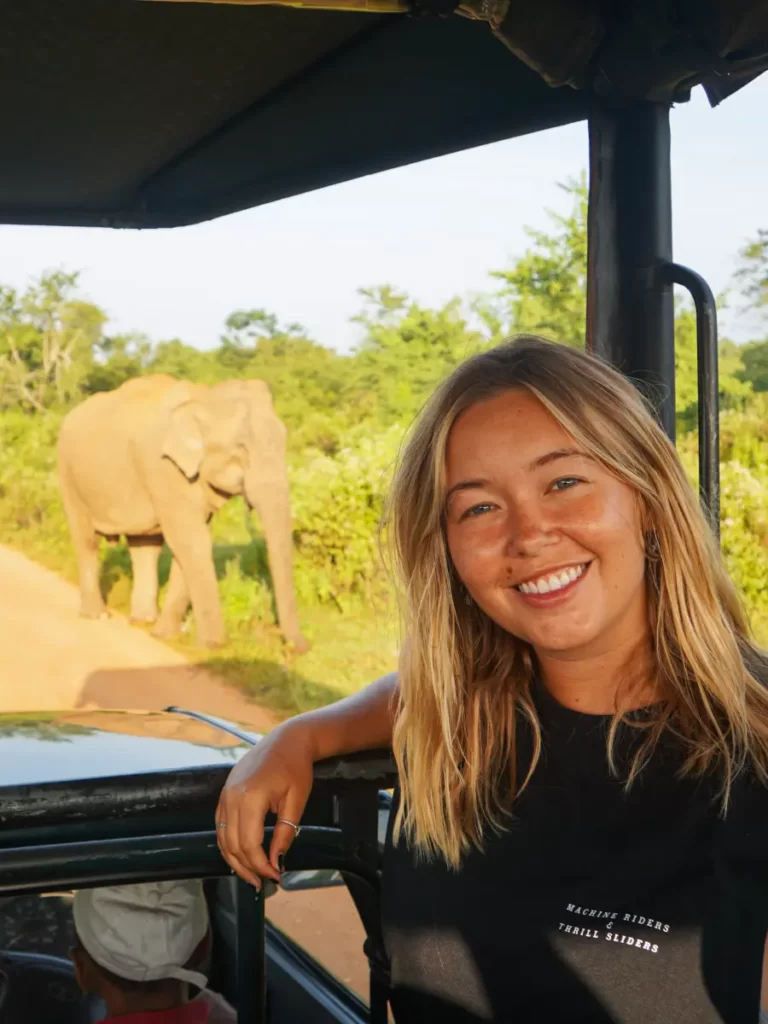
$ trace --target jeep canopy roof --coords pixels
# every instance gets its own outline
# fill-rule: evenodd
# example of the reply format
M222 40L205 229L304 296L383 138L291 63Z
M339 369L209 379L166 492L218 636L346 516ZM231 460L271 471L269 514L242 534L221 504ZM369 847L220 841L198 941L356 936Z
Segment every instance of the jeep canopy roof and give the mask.
M768 51L768 4L763 0L679 0L665 3L639 0L467 0L457 14L457 0L358 0L357 6L406 9L421 17L256 5L115 0L14 0L5 7L2 28L3 157L0 163L0 222L153 227L190 223L395 166L585 118L595 93L607 99L684 100L691 86L702 82L715 103L762 71ZM308 0L316 5L354 7L352 0Z

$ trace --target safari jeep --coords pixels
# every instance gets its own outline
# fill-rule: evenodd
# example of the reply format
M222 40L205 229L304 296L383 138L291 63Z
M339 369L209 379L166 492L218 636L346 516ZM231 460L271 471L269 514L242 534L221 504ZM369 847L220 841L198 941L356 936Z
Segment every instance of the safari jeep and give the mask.
M139 0L9 0L3 11L3 148L0 160L0 223L171 229L407 163L568 123L585 122L589 130L590 192L588 235L587 346L651 389L662 426L674 437L675 381L674 284L691 290L698 315L699 474L702 502L716 532L719 520L717 328L714 298L704 279L673 261L669 110L701 85L715 106L768 68L768 5L762 0L667 0L242 0L230 3L170 3ZM89 1022L98 1019L101 1008L79 998L64 952L68 894L78 887L185 876L205 879L216 930L210 982L236 1005L242 1023L383 1024L387 1017L386 963L379 930L380 822L395 775L388 753L319 764L303 829L286 860L289 872L328 871L315 884L344 880L362 918L371 973L370 1008L265 919L264 899L231 876L218 851L212 825L215 805L227 772L256 737L227 723L171 708L162 714L71 713L0 718L0 923L0 1024Z

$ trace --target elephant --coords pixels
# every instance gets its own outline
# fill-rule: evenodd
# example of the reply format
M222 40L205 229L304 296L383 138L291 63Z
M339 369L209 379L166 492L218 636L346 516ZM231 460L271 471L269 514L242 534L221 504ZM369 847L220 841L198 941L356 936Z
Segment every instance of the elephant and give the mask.
M275 413L269 387L261 380L229 380L209 387L160 374L131 379L113 390L92 395L66 415L60 429L57 448L58 474L63 502L79 565L82 615L92 618L107 614L99 586L98 537L126 537L131 554L134 582L131 600L131 620L155 624L154 634L165 639L179 633L191 602L196 622L198 643L206 647L220 646L226 639L208 524L213 514L233 496L240 495L259 513L265 535L280 627L285 638L301 653L309 648L300 630L293 583L291 518L286 456L287 429ZM166 597L158 617L158 559L165 540L173 555Z

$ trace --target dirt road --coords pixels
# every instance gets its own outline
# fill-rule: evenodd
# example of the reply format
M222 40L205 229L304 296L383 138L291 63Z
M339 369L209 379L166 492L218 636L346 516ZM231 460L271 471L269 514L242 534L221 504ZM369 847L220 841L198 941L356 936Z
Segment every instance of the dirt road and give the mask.
M189 663L184 657L130 624L120 615L96 621L84 620L78 614L79 596L74 586L15 552L0 546L0 711L57 710L93 706L108 708L156 710L175 704L250 725L256 731L267 731L274 723L274 717L204 669ZM345 888L277 894L267 902L269 918L344 981L364 995L367 991L367 968L362 952L363 930Z
M177 704L249 724L261 732L274 724L273 716L215 677L139 629L135 629L120 615L96 621L79 617L79 596L74 586L15 552L0 546L0 711L45 710L82 707L88 705L155 710Z

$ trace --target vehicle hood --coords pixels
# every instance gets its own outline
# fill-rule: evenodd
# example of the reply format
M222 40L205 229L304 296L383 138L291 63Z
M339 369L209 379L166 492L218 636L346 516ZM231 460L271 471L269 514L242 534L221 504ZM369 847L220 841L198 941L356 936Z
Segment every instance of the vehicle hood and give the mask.
M174 708L159 712L100 710L71 710L56 712L0 714L0 788L105 778L208 767L231 767L260 736L233 723Z

